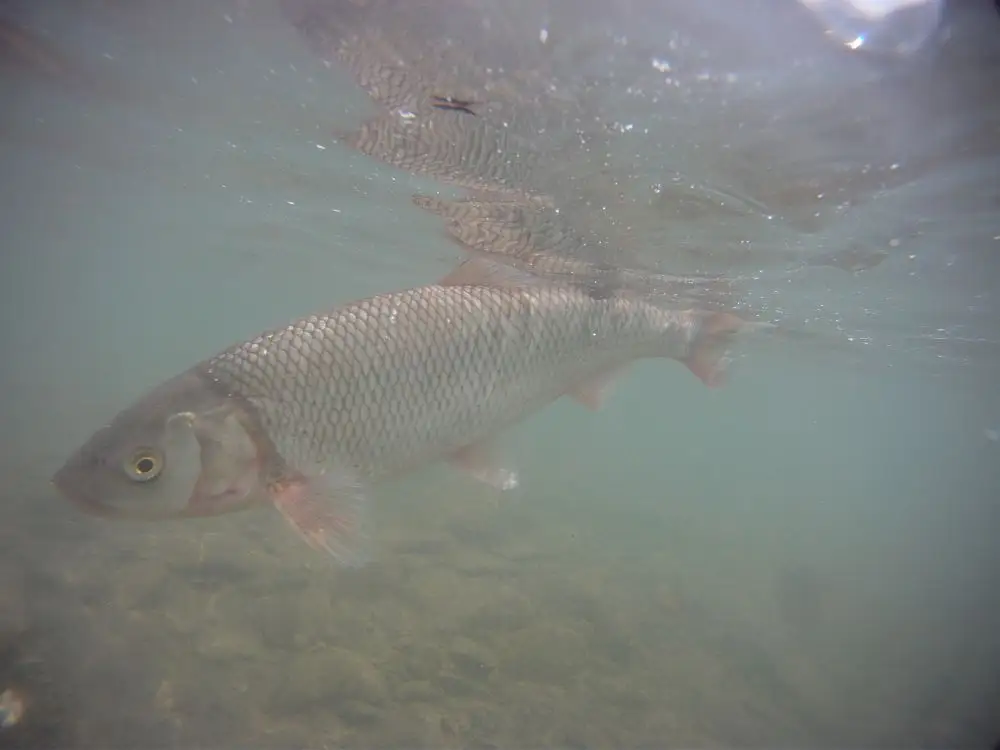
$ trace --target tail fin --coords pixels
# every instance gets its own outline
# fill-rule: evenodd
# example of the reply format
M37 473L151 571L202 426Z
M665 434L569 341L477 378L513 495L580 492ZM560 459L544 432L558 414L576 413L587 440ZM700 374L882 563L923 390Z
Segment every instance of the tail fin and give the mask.
M709 313L703 318L692 342L690 351L684 363L694 375L709 387L720 387L726 383L725 374L730 361L728 349L734 334L743 329L747 323L734 314L722 312Z

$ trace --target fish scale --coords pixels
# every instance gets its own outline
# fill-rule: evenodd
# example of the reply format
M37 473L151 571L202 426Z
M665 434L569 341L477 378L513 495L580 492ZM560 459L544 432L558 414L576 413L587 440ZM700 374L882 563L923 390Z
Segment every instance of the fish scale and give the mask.
M366 487L373 481L443 460L501 491L517 485L516 472L497 465L488 444L494 435L566 394L595 409L611 376L638 357L668 357L682 361L706 383L714 385L724 359L720 346L743 322L728 313L665 309L624 294L601 296L575 285L546 283L476 259L465 262L442 283L374 296L267 332L227 349L157 387L99 431L54 475L56 485L82 508L106 516L160 518L212 515L268 503L279 510L308 544L350 565L364 562Z
M531 291L509 291L484 287L429 287L376 297L348 309L306 319L228 350L209 361L204 372L223 388L252 404L260 425L285 460L298 465L324 464L335 458L368 478L395 473L478 439L483 426L503 427L615 360L663 349L662 334L672 326L686 333L672 343L674 356L683 355L689 322L680 314L618 299L599 301L571 288L552 287Z
M339 135L346 145L366 155L413 174L423 174L445 180L459 186L516 199L548 204L549 198L526 189L538 159L537 154L509 134L478 118L474 124L461 121L471 119L464 115L436 110L416 117L394 112L378 116L365 122L356 131Z
M590 259L600 257L602 248L595 242L578 235L554 210L538 205L531 206L508 201L472 200L452 201L416 193L412 198L414 204L445 219L447 232L464 249L544 278L573 277L576 284L588 284L595 288L625 288L637 293L672 296L676 301L687 300L705 306L726 304L733 294L729 283L721 277L695 274L683 276L599 262Z

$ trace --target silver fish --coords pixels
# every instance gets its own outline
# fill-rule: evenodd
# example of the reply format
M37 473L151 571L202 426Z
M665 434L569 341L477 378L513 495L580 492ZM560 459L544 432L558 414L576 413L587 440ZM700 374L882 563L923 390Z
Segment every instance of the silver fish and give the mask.
M732 291L726 279L719 275L698 274L678 275L596 261L608 252L600 241L588 240L579 234L551 208L519 202L484 201L477 199L451 201L416 193L412 198L414 205L444 218L449 237L465 250L485 255L490 261L507 264L518 270L554 280L561 276L572 277L573 283L612 286L647 295L670 294L680 298L679 292L693 289L703 292L700 301L706 303L713 297L732 298Z
M501 491L518 485L518 473L497 463L490 448L491 437L565 394L597 409L610 380L635 358L666 357L681 361L708 386L721 383L729 338L745 324L732 314L666 310L627 295L597 296L572 285L543 284L498 265L472 259L437 284L377 296L302 319L226 349L151 391L91 437L52 478L61 492L85 510L108 517L176 518L219 514L257 505L274 505L309 544L348 565L361 565L368 557L365 511L368 483L442 459Z
M517 143L509 132L495 127L486 121L479 121L474 126L462 121L469 118L459 113L433 109L421 114L393 112L371 118L354 132L336 131L335 136L348 147L406 172L431 176L458 186L509 199L551 205L551 197L524 189L529 184L539 156L526 145Z

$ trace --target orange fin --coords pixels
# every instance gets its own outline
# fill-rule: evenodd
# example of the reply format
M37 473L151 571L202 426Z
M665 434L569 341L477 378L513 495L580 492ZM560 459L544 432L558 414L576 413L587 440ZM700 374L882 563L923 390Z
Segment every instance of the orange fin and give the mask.
M594 411L601 409L618 377L622 376L627 368L623 366L609 370L593 378L582 385L577 387L568 393L570 397L586 407Z
M709 387L719 387L725 384L726 371L731 361L728 350L733 335L744 328L746 322L737 316L730 313L718 312L709 315L703 319L692 343L690 353L684 362L691 372Z
M313 476L301 476L289 480L272 492L272 501L277 509L310 547L329 554L341 564L351 567L363 567L370 559L369 542L365 526L367 500L360 487L335 474L318 474Z
M516 488L519 483L518 473L514 470L496 465L493 447L487 443L475 443L464 447L453 453L448 460L450 464L464 473L481 482L501 491L508 491Z

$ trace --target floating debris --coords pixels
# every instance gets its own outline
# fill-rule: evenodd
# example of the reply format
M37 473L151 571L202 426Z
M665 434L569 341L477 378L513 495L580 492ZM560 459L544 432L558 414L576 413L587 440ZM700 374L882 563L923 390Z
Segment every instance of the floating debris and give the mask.
M431 96L432 102L431 106L438 109L448 110L460 112L474 116L477 116L472 107L479 103L478 102L446 96L435 96Z

